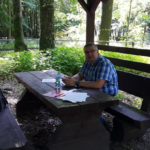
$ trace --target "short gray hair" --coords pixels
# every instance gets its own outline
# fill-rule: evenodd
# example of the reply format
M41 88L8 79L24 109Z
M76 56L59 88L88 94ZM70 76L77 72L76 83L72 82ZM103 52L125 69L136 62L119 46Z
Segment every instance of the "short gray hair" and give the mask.
M97 45L94 45L96 44L89 42L91 43L87 43L84 47L84 48L88 47L95 46L96 50L98 50Z

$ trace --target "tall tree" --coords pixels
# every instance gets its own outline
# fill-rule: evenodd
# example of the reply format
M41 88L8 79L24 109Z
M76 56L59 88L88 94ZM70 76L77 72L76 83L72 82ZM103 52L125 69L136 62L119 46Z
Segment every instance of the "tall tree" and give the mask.
M40 50L45 50L49 48L53 48L55 47L54 28L54 0L40 0L40 22L41 26L40 41Z
M12 25L10 21L9 23L9 19L11 19L11 16L9 16L8 9L8 1L6 0L0 0L0 33L2 37L6 37L7 35L7 31L10 27L11 28ZM10 1L9 0L9 5L12 6L12 2Z
M8 21L10 25L11 25L11 4L10 0L7 0L7 5L8 3L7 7L8 5L8 16L9 14ZM7 35L7 38L10 39L11 39L11 26L10 27L9 26L7 33L8 31Z
M125 46L127 47L128 36L129 30L130 19L131 13L132 1L133 0L130 0L130 6L129 11L129 15L127 21L128 19L127 23L128 21L127 25L127 29L126 40L126 45Z
M21 4L21 0L13 0L13 5L14 21L14 33L15 41L14 48L15 52L26 50L28 50L27 47L27 46L24 41L23 31L22 22L22 13Z
M102 13L101 18L100 31L99 40L108 41L109 41L110 33L110 31L112 16L113 0L109 0L107 4L102 3ZM101 42L98 44L104 45L106 44L105 42L101 43ZM110 43L107 43L107 45L108 44Z

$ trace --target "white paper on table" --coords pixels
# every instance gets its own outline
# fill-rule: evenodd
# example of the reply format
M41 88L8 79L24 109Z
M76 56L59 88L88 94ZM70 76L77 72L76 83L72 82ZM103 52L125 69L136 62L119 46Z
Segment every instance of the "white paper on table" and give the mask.
M57 80L55 79L43 79L42 82L49 82L53 83Z
M87 97L87 93L81 93L75 92L77 93L73 92L68 92L70 93L66 93L65 97L63 98L64 102L66 99L66 101L77 102L85 102Z
M56 81L56 79L43 79L42 82L48 82L55 83ZM60 79L62 86L66 84L61 80L63 79Z

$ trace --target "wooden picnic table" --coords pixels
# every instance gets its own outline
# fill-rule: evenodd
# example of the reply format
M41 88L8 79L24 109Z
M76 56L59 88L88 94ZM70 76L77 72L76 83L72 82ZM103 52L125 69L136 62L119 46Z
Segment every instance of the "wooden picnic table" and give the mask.
M16 107L18 116L25 112L28 109L32 109L37 106L32 100L38 101L42 101L44 103L56 113L63 123L59 126L58 126L56 130L53 134L50 141L46 144L47 149L54 150L84 150L82 149L90 150L92 149L97 150L101 149L105 150L109 150L109 134L99 120L99 117L104 109L109 106L119 105L119 100L116 98L108 95L96 89L91 89L83 88L78 92L86 92L91 96L86 99L86 102L78 103L65 102L61 100L54 98L50 97L46 97L41 95L54 90L55 83L43 83L41 79L46 79L55 78L57 73L58 72L53 69L49 70L37 71L14 73L14 77L22 84L25 86L26 90L22 94L18 103ZM69 87L63 86L62 89L67 91L75 87Z

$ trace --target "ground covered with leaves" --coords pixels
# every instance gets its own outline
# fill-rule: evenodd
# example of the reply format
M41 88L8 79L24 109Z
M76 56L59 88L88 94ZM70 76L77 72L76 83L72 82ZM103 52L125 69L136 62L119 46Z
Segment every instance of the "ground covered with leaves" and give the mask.
M51 136L56 129L61 123L61 121L50 109L43 105L41 108L35 110L29 111L24 115L18 118L16 118L16 114L15 105L17 102L20 95L24 89L24 87L20 84L12 77L5 79L4 80L0 79L0 88L4 94L8 101L9 105L8 105L11 111L15 118L25 135L28 141L25 147L25 150L41 150L45 147L44 146L49 140ZM150 129L148 129L146 133L143 137L136 139L131 140L124 142L110 142L110 150L150 150ZM141 98L130 95L122 91L120 91L118 95L118 98L127 103L138 108L140 107L142 99ZM106 121L110 127L111 129L112 127L112 120L113 116L105 112L103 112L103 116Z

